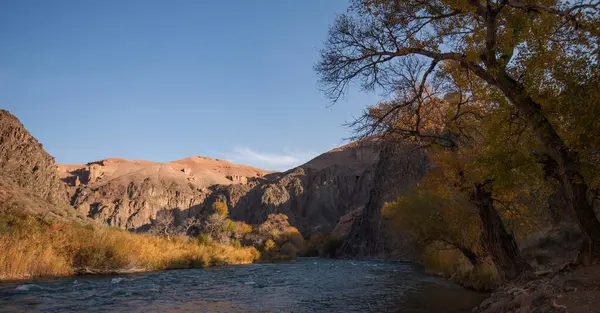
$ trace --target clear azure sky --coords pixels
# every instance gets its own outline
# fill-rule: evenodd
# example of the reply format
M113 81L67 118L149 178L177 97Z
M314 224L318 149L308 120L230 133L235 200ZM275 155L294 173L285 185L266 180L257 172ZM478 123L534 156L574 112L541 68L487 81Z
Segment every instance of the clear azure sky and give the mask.
M376 102L377 95L351 92L346 99L328 108L329 101L318 88L313 66L318 59L318 51L336 14L345 12L349 4L348 0L260 0L214 1L192 0L2 0L0 4L0 107L11 111L60 163L82 163L112 157L150 160L164 162L197 155L219 158L268 169L287 169L341 144L351 131L342 126L367 105Z

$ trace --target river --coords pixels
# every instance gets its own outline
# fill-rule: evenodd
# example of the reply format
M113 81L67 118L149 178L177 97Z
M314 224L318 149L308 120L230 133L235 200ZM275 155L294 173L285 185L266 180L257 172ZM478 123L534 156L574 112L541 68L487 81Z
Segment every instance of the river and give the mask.
M13 281L0 283L0 312L214 312L384 312L423 313L439 312L452 313L467 312L484 299L485 295L467 290L438 278L423 274L413 264L397 262L343 260L312 258L302 258L294 262L270 264L257 264L201 269L190 269L111 276L79 276L29 281Z

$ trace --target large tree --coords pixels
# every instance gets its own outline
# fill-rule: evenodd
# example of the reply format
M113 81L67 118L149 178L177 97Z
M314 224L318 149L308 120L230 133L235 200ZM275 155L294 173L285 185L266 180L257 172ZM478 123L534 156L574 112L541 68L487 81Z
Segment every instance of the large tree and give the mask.
M362 136L375 132L396 140L409 141L418 147L427 149L435 167L419 184L419 190L397 200L396 205L388 206L397 220L417 238L425 239L420 242L443 242L458 249L472 262L477 260L472 238L481 238L487 253L493 261L501 277L505 280L512 280L528 274L532 269L523 258L512 234L508 232L497 210L498 206L505 207L511 200L512 187L505 183L516 178L522 179L522 172L535 172L527 163L506 154L519 156L518 149L531 147L530 142L519 140L519 144L507 144L507 140L518 137L521 127L513 127L497 121L501 111L506 111L506 101L471 77L468 72L448 61L427 85L419 80L429 69L428 65L417 58L408 58L402 65L398 89L392 99L369 107L362 116L352 124ZM510 177L499 176L496 167L500 160L507 168L503 170L511 173ZM478 220L481 231L473 231L468 225ZM469 217L470 208L479 213ZM425 203L419 198L424 192ZM446 204L436 203L435 198Z
M568 143L559 118L553 118L545 108L555 107L556 101L564 101L565 93L577 94L578 87L585 91L587 82L597 81L600 34L600 1L510 0L355 0L348 13L338 17L331 29L316 70L320 75L325 92L335 101L342 96L351 82L359 82L362 88L368 90L379 88L388 91L396 90L403 79L403 66L411 55L430 60L429 67L419 75L420 85L417 96L421 98L429 77L438 72L440 64L451 61L500 93L524 120L551 160L569 206L586 238L580 254L582 261L600 260L600 223L589 200L590 188L582 172L581 157ZM387 111L392 112L405 106L415 98L397 103ZM568 117L574 109L561 105L558 111ZM575 72L578 76L580 82L574 81Z

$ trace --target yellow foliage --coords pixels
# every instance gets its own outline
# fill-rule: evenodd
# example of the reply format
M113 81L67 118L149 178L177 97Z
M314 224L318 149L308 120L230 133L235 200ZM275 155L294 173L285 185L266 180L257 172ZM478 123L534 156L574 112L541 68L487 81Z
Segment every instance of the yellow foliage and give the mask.
M420 255L420 259L424 266L427 272L449 278L462 285L468 287L481 291L488 291L493 290L499 285L501 281L495 267L489 260L482 262L476 266L472 266L460 252L456 250L441 250L434 247L429 247Z
M385 204L381 214L392 224L392 228L401 231L409 231L418 245L425 246L435 242L457 247L463 247L475 252L481 249L479 244L480 240L481 226L476 209L470 204L467 196L456 189L452 183L452 178L445 175L452 173L448 171L442 171L438 168L433 170L414 188L408 193L399 197L395 201Z
M145 271L177 268L200 267L221 264L235 264L250 263L259 258L258 252L252 247L237 248L227 245L212 243L201 245L182 235L170 240L152 235L131 233L120 229L99 225L79 225L71 223L58 223L27 215L17 215L0 211L0 279L19 279L43 276L53 276L68 275L80 272L99 273Z
M269 251L275 248L276 244L275 243L272 239L268 239L265 243L265 245L264 249L267 251Z
M212 208L214 212L224 217L228 217L228 207L226 203L219 201L217 201L212 204Z
M231 221L233 228L234 237L238 238L243 238L244 236L252 231L252 226L242 221Z

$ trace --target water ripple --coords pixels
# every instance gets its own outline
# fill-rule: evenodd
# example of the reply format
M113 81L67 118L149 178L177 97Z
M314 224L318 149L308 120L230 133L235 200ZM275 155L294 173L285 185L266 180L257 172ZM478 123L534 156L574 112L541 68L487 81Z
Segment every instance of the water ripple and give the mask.
M69 278L41 280L25 284L21 282L0 282L0 313L9 312L187 312L350 312L446 312L450 313L469 312L472 307L482 300L483 296L463 289L434 277L424 275L408 263L306 258L296 262L273 264L256 264L218 268L181 270L114 276L81 276Z

